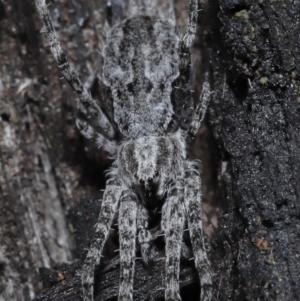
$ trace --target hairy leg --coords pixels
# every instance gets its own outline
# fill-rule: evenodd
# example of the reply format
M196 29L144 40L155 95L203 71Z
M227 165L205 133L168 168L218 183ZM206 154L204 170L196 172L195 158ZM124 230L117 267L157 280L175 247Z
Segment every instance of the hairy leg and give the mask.
M141 254L144 262L148 266L149 262L153 262L154 259L156 255L156 250L152 242L152 235L148 229L148 213L146 209L143 205L140 204L138 208L137 226L138 232L138 242L140 246L141 250Z
M166 280L165 301L180 301L179 286L180 264L181 247L183 231L184 221L184 208L182 202L183 194L183 190L182 186L181 181L177 181L175 187L171 187L168 194L166 202L163 207L162 214L162 227L165 233L166 245Z
M136 195L130 190L125 190L127 191L123 191L120 201L119 218L119 230L120 252L120 284L118 301L133 301L133 282L135 263L136 232L137 228L136 222L137 216L138 200Z
M210 99L211 92L210 89L210 85L208 81L207 74L205 76L205 80L203 84L202 90L199 103L197 106L193 116L193 119L190 125L188 132L191 137L195 137L197 134L204 118L207 110Z
M53 25L50 18L48 9L45 0L36 0L36 4L39 14L44 25L44 30L50 44L50 48L56 61L59 68L65 78L77 95L81 103L86 111L86 115L91 125L99 126L108 138L113 138L115 134L114 130L111 124L96 102L91 96L90 92L85 88L79 79L75 72L71 67L66 57L66 55L61 48L60 43L57 38Z
M189 15L187 28L187 32L183 38L184 44L186 48L190 48L194 43L197 28L198 8L198 0L190 0L189 5Z
M196 168L195 163L189 162L186 169L185 174L184 201L186 213L188 221L190 235L194 254L195 261L195 265L198 272L201 286L201 294L200 301L210 301L212 298L212 278L210 265L205 248L204 241L202 225L201 195L201 181L198 170Z
M117 145L115 141L112 141L106 138L101 134L100 133L95 131L88 123L79 119L76 119L76 125L82 135L86 138L93 141L99 148L101 147L111 155L115 155L117 151Z
M114 179L107 180L107 186L105 191L101 208L99 215L97 224L95 226L95 234L90 248L87 255L83 266L82 275L83 295L85 301L93 301L94 287L94 274L95 266L99 264L104 245L109 233L109 232L114 215L118 205L121 193L121 189L118 180Z
M189 7L189 16L187 28L187 32L182 39L180 43L180 48L179 57L180 55L179 66L180 75L174 84L174 89L176 89L176 92L173 97L174 98L176 114L179 118L179 124L182 129L186 131L189 127L192 120L193 113L195 109L194 106L193 93L194 75L191 70L192 70L191 54L190 49L194 42L195 35L196 31L197 21L198 11L197 13L198 5L198 0L190 0Z

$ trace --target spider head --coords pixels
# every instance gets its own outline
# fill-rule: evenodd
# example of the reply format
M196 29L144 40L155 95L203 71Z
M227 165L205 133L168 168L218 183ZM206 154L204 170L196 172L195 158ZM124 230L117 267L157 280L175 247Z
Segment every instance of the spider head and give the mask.
M159 180L159 174L157 170L151 170L151 168L144 171L145 172L140 172L140 176L139 177L137 173L136 176L136 177L142 189L144 189L147 191L152 191L157 185L157 184Z

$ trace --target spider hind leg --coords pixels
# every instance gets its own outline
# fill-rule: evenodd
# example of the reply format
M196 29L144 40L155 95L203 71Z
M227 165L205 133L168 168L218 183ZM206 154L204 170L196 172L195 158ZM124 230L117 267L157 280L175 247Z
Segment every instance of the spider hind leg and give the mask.
M194 164L191 161L187 166L185 173L184 201L186 214L189 228L190 236L192 244L196 268L198 272L200 281L201 289L201 294L200 301L210 301L212 297L212 278L210 265L205 248L203 231L202 226L201 194L201 180L198 172L195 168Z

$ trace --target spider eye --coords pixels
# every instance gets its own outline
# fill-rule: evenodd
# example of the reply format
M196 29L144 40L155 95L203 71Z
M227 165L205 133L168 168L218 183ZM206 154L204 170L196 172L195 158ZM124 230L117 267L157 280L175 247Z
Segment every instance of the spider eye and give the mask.
M143 184L146 182L142 179L140 179L140 183Z
M154 172L155 177L156 175L156 178L159 174L157 170Z
M151 183L153 180L150 176L148 179L148 183L149 181Z

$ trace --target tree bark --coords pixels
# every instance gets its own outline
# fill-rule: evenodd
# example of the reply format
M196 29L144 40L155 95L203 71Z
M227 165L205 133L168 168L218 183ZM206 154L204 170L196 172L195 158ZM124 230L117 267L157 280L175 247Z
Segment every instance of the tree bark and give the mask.
M202 4L205 10L199 14L200 32L195 51L207 46L203 53L202 67L197 72L196 83L208 65L210 56L211 80L214 90L207 120L215 137L210 136L209 127L202 128L201 135L206 137L202 143L196 142L196 153L201 146L204 181L204 199L218 200L220 211L217 231L213 237L209 251L214 277L214 300L279 300L283 301L298 300L300 275L299 262L299 165L298 161L299 129L299 54L299 2L257 0L215 0ZM55 64L46 39L40 32L42 27L32 0L11 0L0 3L0 227L0 300L81 300L80 266L93 235L93 227L101 205L100 201L105 183L103 171L111 164L107 156L81 137L75 127L76 105L73 93L61 76ZM84 82L92 74L97 63L97 46L105 13L103 1L65 1L54 1L50 8L53 21L63 47ZM118 259L113 251L117 248L117 234L110 236L103 261L96 278L96 300L107 300L117 295L119 272ZM135 300L145 300L151 296L157 299L163 296L163 280L164 261L160 260L151 272L137 260L135 286ZM199 300L199 286L190 264L182 264L181 280L183 300ZM185 21L186 15L181 2L176 0L178 18ZM100 99L96 84L91 92Z
M213 264L215 275L215 300L299 300L300 264L300 244L299 163L300 122L299 115L299 16L300 10L299 1L239 1L217 0L212 9L213 22L212 47L212 63L214 87L213 101L211 105L210 122L221 151L221 162L220 166L223 191L222 206L223 210L219 220L219 228L213 242L214 255Z
M40 267L50 268L54 263L68 262L81 255L74 239L73 229L67 217L70 208L78 204L80 200L89 199L98 200L101 196L100 190L105 184L103 171L109 162L105 155L82 139L74 125L74 118L76 114L76 103L73 92L64 81L58 80L61 76L50 52L46 38L40 33L42 26L33 1L29 0L0 1L0 117L0 235L1 239L0 258L0 300L31 300L42 288L38 271ZM52 16L55 26L59 31L63 47L67 49L73 63L80 71L84 81L91 72L97 57L97 41L95 31L90 24L86 25L90 13L89 6L82 2L59 1L53 5ZM80 242L86 247L90 240L90 235L85 235ZM88 215L82 218L90 219ZM95 201L95 206L100 203Z

